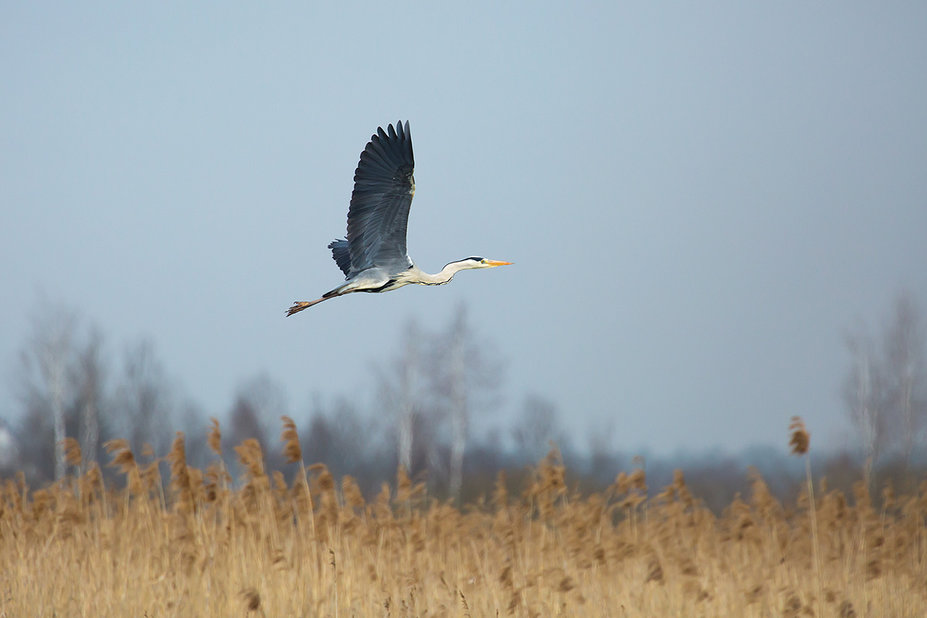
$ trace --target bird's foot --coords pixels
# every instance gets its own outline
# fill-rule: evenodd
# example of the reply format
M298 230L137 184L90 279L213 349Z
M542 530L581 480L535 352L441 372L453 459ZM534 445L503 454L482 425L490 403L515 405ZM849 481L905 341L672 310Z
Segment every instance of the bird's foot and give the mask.
M311 303L303 301L296 301L286 312L286 316L290 316L313 305Z

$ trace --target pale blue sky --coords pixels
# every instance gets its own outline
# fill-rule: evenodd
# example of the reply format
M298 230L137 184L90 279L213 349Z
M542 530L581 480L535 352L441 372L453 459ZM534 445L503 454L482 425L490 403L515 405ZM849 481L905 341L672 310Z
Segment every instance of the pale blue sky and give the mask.
M815 439L840 447L849 435L838 390L847 364L841 333L861 319L877 323L902 285L927 307L927 5L920 3L553 3L469 2L450 11L436 3L71 3L4 3L0 7L0 249L2 276L0 369L12 374L39 294L65 302L101 326L110 346L149 336L168 370L209 414L224 414L240 382L263 370L286 388L294 412L307 409L311 396L353 393L367 406L375 390L354 383L371 377L370 365L391 356L401 327L414 316L428 329L443 326L463 299L479 335L492 341L507 364L502 416L513 414L528 391L554 400L582 443L590 428L613 424L615 448L737 448L749 443L784 444L789 416L804 415ZM410 221L409 254L431 273L447 262L474 254L516 262L516 266L461 274L448 286L340 298L285 320L284 311L294 299L313 299L342 280L325 244L342 234L358 154L375 128L409 118L415 146L417 191ZM0 415L16 409L15 397L4 379Z

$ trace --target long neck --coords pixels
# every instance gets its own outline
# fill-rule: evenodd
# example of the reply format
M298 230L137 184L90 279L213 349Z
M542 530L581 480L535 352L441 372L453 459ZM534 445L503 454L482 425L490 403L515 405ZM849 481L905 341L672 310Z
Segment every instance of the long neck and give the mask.
M430 274L423 271L419 270L420 282L426 285L437 285L444 284L451 280L455 274L461 270L469 268L467 260L448 263L440 272L434 274Z

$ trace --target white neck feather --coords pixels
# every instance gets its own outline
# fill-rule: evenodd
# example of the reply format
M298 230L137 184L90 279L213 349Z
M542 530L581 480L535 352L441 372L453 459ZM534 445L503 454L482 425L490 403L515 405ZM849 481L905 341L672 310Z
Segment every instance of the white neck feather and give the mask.
M462 270L476 268L472 263L467 260L462 260L447 264L440 272L434 274L430 274L413 267L418 270L417 274L421 283L428 285L438 285L446 283L451 280L456 273Z

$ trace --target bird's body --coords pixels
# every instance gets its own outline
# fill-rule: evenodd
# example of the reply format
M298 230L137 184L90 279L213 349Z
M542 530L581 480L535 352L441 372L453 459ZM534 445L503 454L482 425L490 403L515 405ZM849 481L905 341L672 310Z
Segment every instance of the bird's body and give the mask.
M505 265L510 263L472 257L449 263L439 273L429 274L418 268L407 255L406 240L408 215L415 189L414 176L414 161L409 124L400 122L385 131L379 127L361 154L354 178L355 183L348 214L347 237L328 244L334 259L346 277L346 282L313 301L297 301L287 311L288 316L328 299L354 292L387 292L409 284L436 285L447 283L460 270Z

